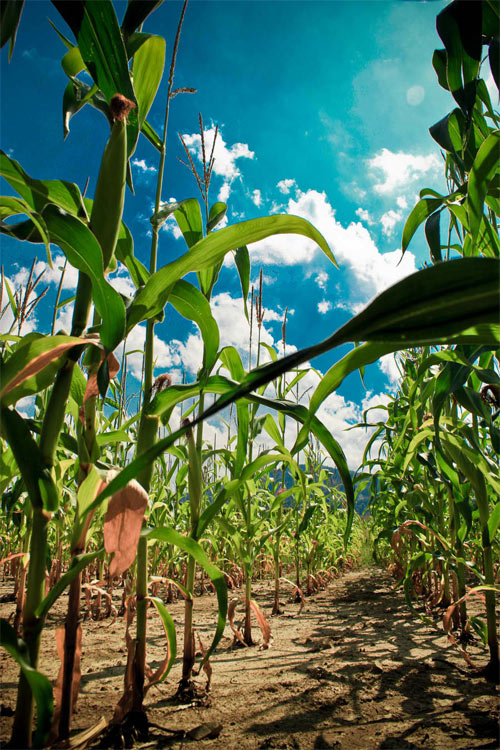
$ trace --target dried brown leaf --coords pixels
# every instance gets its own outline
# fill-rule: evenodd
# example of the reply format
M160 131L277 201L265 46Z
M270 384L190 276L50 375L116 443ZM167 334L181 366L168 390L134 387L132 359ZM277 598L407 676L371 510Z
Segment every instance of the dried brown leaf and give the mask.
M207 682L206 689L207 693L210 689L212 675L213 669L208 658L203 665L203 669L207 677ZM204 659L206 655L206 650L199 634L197 634L199 644L201 653Z
M142 486L133 479L127 486L113 495L109 502L104 523L104 540L106 552L114 555L109 568L109 575L112 577L120 575L127 570L134 561L145 511L147 507L148 495Z
M84 404L91 398L99 394L99 389L97 381L97 374L98 368L94 368L96 369L89 375L83 401ZM116 376L120 368L120 364L112 352L107 356L108 362L110 379ZM100 355L100 362L104 361L105 352L101 350Z
M55 706L49 738L49 742L53 741L57 738L59 730L59 724L62 696L63 677L64 667L64 660L65 626L56 628L56 648L60 663L59 671L56 682L54 686L54 698ZM72 687L71 713L73 713L76 705L81 678L82 627L78 625L76 633L76 645L74 659Z
M261 648L265 649L269 648L269 643L272 635L271 631L271 627L268 621L265 617L257 603L253 600L250 600L250 605L254 612L259 626L261 630L264 639Z
M0 393L0 397L3 397L17 386L29 378L35 375L49 365L53 361L70 349L75 347L78 343L87 343L87 339L78 337L71 337L70 341L63 342L55 346L51 349L37 356L21 369L15 377L7 383Z

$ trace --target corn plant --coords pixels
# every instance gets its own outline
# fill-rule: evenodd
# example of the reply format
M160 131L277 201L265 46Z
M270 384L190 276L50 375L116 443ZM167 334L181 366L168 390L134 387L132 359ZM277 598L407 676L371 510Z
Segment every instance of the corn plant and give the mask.
M391 539L397 558L397 572L404 580L409 603L412 581L422 593L422 580L428 579L427 594L432 604L446 606L464 635L467 625L465 578L472 573L485 596L487 625L472 621L490 650L486 674L498 680L499 660L496 622L493 550L500 517L498 470L499 432L495 421L498 417L498 343L463 341L452 347L437 349L426 347L410 351L401 361L402 384L395 400L389 405L389 420L377 430L376 437L385 437L377 460L367 462L377 469L376 481L378 498L371 502L379 517L379 538ZM450 267L456 254L468 259L498 259L500 252L497 225L500 209L497 192L498 168L499 118L480 73L483 46L487 45L490 68L497 86L498 8L491 2L468 4L452 2L437 17L437 29L446 49L435 51L433 61L440 85L450 92L458 106L429 130L445 155L445 172L449 193L443 196L428 188L421 191L421 199L410 214L404 227L402 247L405 251L418 226L425 221L425 233L434 269ZM449 221L442 240L444 217ZM466 548L480 552L467 555ZM437 590L432 592L433 579Z

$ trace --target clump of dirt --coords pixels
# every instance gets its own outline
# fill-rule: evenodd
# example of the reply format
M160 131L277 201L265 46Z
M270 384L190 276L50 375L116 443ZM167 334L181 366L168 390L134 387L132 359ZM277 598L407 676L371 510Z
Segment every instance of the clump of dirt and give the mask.
M145 701L150 727L147 741L135 741L135 748L180 748L192 743L215 750L279 748L309 750L424 749L462 750L498 748L499 689L467 668L456 647L450 646L442 629L422 623L409 609L387 573L376 569L349 572L309 599L299 616L296 603L284 603L284 614L270 618L273 636L271 649L233 649L233 634L229 627L211 663L213 670L210 699L180 706L174 699L182 669L179 657L166 682L151 689ZM109 720L121 694L126 656L123 621L83 622L82 684L72 729L76 733L94 725L102 714ZM0 655L3 694L0 739L8 739L16 692L17 672L12 659L3 651ZM53 681L59 671L55 652L54 628L64 616L64 599L50 616L43 637L40 668ZM214 596L205 595L195 600L195 622L203 643L209 643L215 626L216 608ZM153 669L163 660L165 649L163 630L158 617L151 611L148 626L148 658ZM270 615L273 601L272 583L262 582L255 586L255 598L266 616ZM178 643L181 652L183 603L168 605L178 629ZM488 659L484 646L474 643L467 650L479 666ZM9 616L13 604L1 604L1 616ZM92 747L102 746L102 740L94 740ZM203 673L196 679L203 687Z

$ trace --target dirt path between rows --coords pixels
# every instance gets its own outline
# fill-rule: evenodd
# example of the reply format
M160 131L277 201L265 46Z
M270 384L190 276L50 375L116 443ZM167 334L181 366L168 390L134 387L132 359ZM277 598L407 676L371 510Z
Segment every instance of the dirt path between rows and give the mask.
M145 703L151 723L173 730L189 730L209 723L219 736L194 742L153 727L148 742L135 745L140 748L212 748L216 750L246 750L257 748L361 750L388 749L463 750L499 747L499 690L482 678L468 676L465 663L454 646L449 648L442 630L425 625L409 611L400 590L393 590L393 582L383 570L371 569L349 572L309 599L301 614L297 616L298 604L286 603L285 613L272 619L273 641L270 650L232 648L233 637L228 625L216 655L211 660L214 675L208 706L178 706L171 701L181 674L179 658L165 683L150 690ZM73 730L87 729L102 715L109 719L121 691L126 658L123 621L85 621L81 689ZM3 712L0 739L8 738L11 719L5 715L15 704L16 671L9 656L0 654ZM41 670L54 680L57 673L53 628L64 612L63 602L50 617L43 639ZM213 632L216 611L214 596L206 595L195 600L195 621L205 645ZM158 666L164 655L164 638L157 616L150 614L148 654L152 667ZM266 614L270 612L271 584L258 583L255 597ZM178 626L178 638L181 643L182 603L168 607ZM480 665L487 659L484 647L470 646L469 653ZM7 616L12 605L1 605L0 614Z

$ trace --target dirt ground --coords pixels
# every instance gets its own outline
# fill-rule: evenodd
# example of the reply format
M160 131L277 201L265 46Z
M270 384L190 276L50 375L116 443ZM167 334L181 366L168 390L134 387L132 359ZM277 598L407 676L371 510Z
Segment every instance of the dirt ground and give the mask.
M231 648L234 640L228 624L223 640L211 662L213 670L212 685L207 705L180 706L172 701L181 674L179 657L165 683L150 690L145 701L149 719L153 724L148 741L134 745L139 748L211 747L215 750L249 750L255 748L362 750L381 749L467 750L499 747L499 689L481 677L473 677L455 646L449 646L441 628L426 626L409 611L400 590L393 590L393 580L379 568L349 572L309 599L300 615L297 604L284 601L285 613L271 619L273 641L269 650ZM126 656L123 619L97 621L84 621L81 691L73 723L75 733L91 727L103 715L109 720L122 689ZM17 671L12 660L3 650L0 654L2 701L0 740L8 739L12 719L8 715L14 706ZM51 614L44 635L40 668L52 680L57 675L54 630L64 614L63 600ZM195 600L195 621L203 642L208 645L214 628L216 609L214 596L205 595ZM165 641L158 616L151 611L149 623L148 660L156 668L165 656ZM259 583L254 596L266 615L271 611L271 584ZM166 730L192 730L201 725L217 737L197 741ZM179 652L181 648L182 602L168 606L178 628ZM471 645L468 653L480 665L485 663L487 654L483 646ZM14 605L0 604L0 615L8 617ZM259 641L261 633L256 626L254 637ZM203 674L196 679L203 685Z

